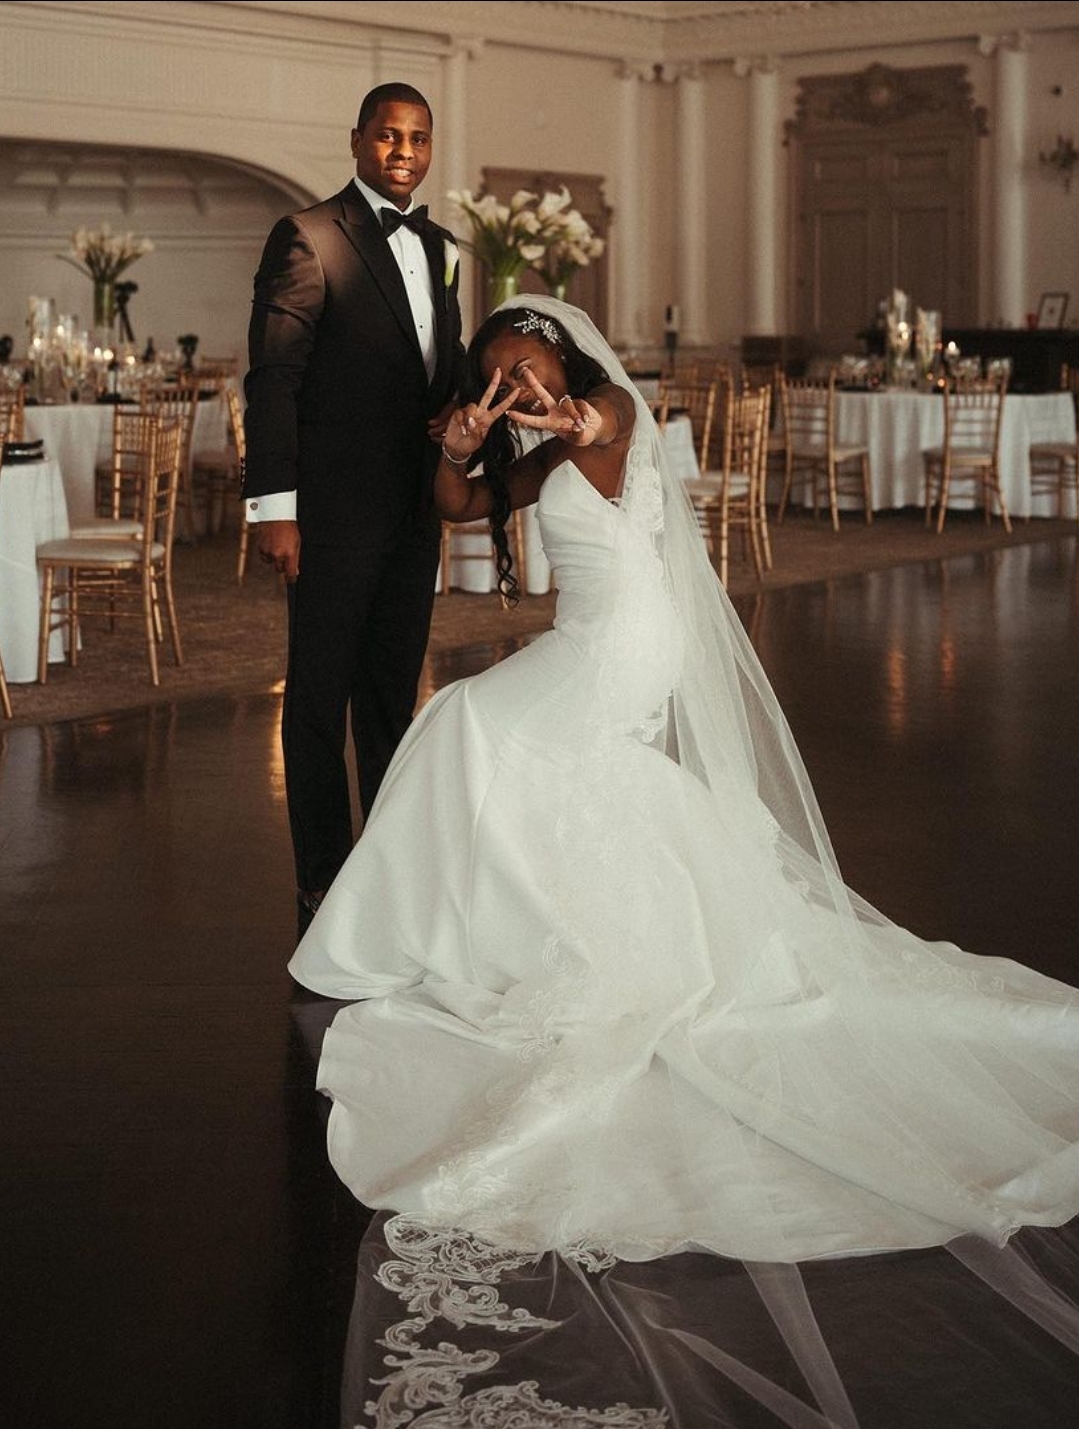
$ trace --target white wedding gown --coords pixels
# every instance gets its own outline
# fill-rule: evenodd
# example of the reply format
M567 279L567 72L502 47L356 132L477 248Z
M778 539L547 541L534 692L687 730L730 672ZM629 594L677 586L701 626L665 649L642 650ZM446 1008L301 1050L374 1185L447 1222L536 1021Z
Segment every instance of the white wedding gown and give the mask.
M705 788L666 738L663 711L683 658L683 625L667 594L654 546L663 521L659 478L646 468L630 472L622 502L607 502L568 459L544 482L537 515L559 593L555 629L484 673L442 689L419 714L391 766L365 831L289 965L300 984L345 1001L323 1043L318 1086L332 1098L328 1151L338 1173L360 1201L526 1253L554 1251L643 1261L689 1248L756 1262L788 1262L946 1244L970 1233L998 1247L1021 1225L1059 1226L1079 1212L1079 995L1017 963L918 940L851 895L854 919L840 920L785 845L777 823L734 766L728 788Z

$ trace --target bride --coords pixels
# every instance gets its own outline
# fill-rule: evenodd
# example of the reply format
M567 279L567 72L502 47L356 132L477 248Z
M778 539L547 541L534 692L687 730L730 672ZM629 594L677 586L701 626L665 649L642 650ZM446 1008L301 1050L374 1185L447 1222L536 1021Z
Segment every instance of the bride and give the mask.
M437 505L454 522L491 516L503 591L514 594L504 529L509 510L533 502L559 594L554 628L508 660L439 691L417 716L386 777L364 833L289 964L294 978L314 992L345 1001L323 1043L317 1084L332 1099L328 1150L336 1171L363 1204L498 1252L623 1264L700 1251L758 1266L785 1267L872 1253L946 1246L1079 1353L1079 1314L1004 1252L1020 1227L1059 1227L1079 1213L1079 992L1014 962L924 941L888 920L844 884L804 767L766 676L708 560L688 499L668 470L656 424L609 346L583 313L551 298L514 298L487 318L470 347L472 400L450 420L436 479ZM855 1423L847 1409L802 1409L785 1423Z

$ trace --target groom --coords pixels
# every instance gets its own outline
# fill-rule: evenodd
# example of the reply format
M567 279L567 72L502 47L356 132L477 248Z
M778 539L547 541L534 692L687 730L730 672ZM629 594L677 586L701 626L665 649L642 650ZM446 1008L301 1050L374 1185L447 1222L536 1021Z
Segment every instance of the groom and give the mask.
M431 164L433 119L425 97L406 83L381 84L364 98L350 143L357 174L338 195L278 222L269 236L255 280L247 379L245 501L248 520L257 524L259 556L288 579L288 662L282 722L285 779L298 889L299 937L354 844L345 747L349 714L358 771L361 812L366 818L388 763L412 716L429 631L439 553L440 523L432 507L432 484L441 438L464 372L456 247L451 233L429 221L411 199Z

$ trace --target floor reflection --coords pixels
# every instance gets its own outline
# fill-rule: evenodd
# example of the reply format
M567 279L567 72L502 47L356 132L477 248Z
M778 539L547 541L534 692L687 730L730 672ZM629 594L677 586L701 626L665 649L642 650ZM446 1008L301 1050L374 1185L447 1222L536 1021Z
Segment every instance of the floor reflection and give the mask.
M178 1429L337 1429L346 1335L367 1216L338 1184L325 1157L325 1103L313 1086L320 1029L331 1007L297 999L286 970L294 926L292 865L280 789L279 694L164 705L93 721L0 730L0 1044L5 1048L0 1090L0 1222L5 1227L5 1356L10 1369L0 1396L2 1422L51 1429L72 1422ZM1013 957L1076 983L1073 831L1079 824L1079 579L1074 538L768 593L735 601L788 712L849 882L896 921L979 952ZM519 641L431 659L426 693L511 653ZM1029 1412L995 1420L990 1405L978 1429L1035 1425ZM385 1348L373 1344L366 1361L381 1374ZM930 1340L911 1336L910 1354L929 1354ZM578 1404L588 1399L571 1385L557 1391ZM882 1412L870 1429L905 1423ZM406 1318L396 1296L386 1313Z

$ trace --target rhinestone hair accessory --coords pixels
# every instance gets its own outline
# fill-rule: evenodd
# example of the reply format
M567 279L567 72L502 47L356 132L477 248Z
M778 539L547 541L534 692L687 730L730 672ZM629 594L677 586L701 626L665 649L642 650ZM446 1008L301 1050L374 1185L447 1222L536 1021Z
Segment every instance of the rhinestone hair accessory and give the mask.
M531 310L526 310L523 318L513 323L513 328L524 335L534 331L539 331L548 342L557 347L561 346L559 335L556 328L551 320Z

